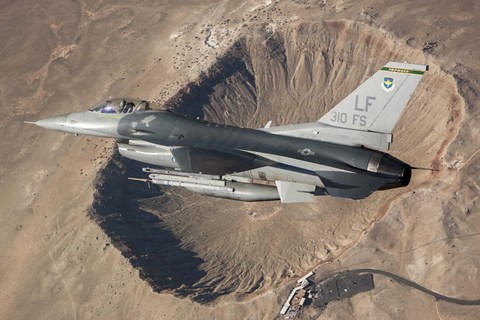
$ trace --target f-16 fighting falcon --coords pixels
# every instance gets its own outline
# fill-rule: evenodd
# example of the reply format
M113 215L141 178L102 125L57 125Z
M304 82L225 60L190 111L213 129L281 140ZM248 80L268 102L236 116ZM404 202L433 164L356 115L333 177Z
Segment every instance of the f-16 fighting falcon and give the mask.
M366 198L376 190L396 188L408 185L411 177L411 166L382 151L388 150L392 141L392 131L428 66L390 62L378 71L320 119L316 122L272 127L270 121L264 129L250 129L230 126L194 119L165 110L157 110L147 101L124 98L112 99L103 102L87 111L53 117L33 122L40 127L69 133L116 138L120 155L157 167L143 169L149 176L139 180L155 184L182 187L202 194L245 201L280 200L285 203L310 201L315 195L328 195L341 198L358 199Z

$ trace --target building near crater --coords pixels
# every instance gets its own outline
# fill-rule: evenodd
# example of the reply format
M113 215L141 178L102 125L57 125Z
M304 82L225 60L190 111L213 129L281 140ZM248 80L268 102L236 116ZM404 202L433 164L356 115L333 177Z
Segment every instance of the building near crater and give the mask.
M353 297L353 296L362 292L366 292L374 289L374 285L373 274L369 273L359 274L353 274L346 272L348 273L342 273L331 278L325 280L316 285L317 297L313 302L313 305L317 307L322 307L332 301Z

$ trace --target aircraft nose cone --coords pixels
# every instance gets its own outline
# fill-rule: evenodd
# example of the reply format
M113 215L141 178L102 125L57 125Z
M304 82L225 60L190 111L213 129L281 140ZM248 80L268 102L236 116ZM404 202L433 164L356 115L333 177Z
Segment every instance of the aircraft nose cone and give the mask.
M62 131L62 130L65 125L67 116L63 115L64 116L57 116L39 120L33 123L36 125L43 128L54 130Z

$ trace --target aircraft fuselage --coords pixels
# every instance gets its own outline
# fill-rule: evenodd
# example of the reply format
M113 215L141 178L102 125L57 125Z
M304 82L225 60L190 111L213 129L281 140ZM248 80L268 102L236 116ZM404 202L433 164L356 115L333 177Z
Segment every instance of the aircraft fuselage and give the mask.
M178 186L205 194L241 200L267 200L280 198L282 202L304 202L319 194L328 194L335 197L354 199L364 199L376 190L394 188L408 185L411 175L411 166L380 150L388 150L392 141L392 132L416 87L427 70L428 65L389 62L319 119L315 122L275 127L259 129L242 128L193 119L167 111L152 110L147 101L123 98L105 100L88 111L50 118L35 122L38 126L70 133L108 137L117 139L120 154L131 159L173 170L143 168L151 175L145 180L158 184ZM267 181L273 184L259 183L254 179Z

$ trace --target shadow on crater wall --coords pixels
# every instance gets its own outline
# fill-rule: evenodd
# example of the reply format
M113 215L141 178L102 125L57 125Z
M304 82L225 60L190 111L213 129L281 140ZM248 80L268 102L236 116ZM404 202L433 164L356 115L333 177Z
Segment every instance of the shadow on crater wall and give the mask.
M96 191L90 214L93 219L104 231L110 238L113 244L129 261L134 267L139 269L140 277L148 282L154 291L172 290L177 294L183 296L190 294L192 288L206 273L199 268L204 261L197 257L195 253L183 248L181 242L168 230L164 227L160 218L154 214L141 208L146 207L161 206L161 191L154 186L149 190L143 183L125 180L129 176L137 176L141 170L141 165L133 161L121 159L117 153L96 179Z
M164 107L180 114L195 118L204 119L205 115L204 112L206 108L214 109L213 105L219 106L219 102L223 96L228 94L237 81L243 84L241 85L248 88L248 94L255 105L256 103L255 79L249 67L251 63L245 47L244 40L238 40L227 50L225 54L217 59L216 63L209 67L207 71L202 72L196 80L189 83L163 105ZM244 105L247 101L242 101Z

